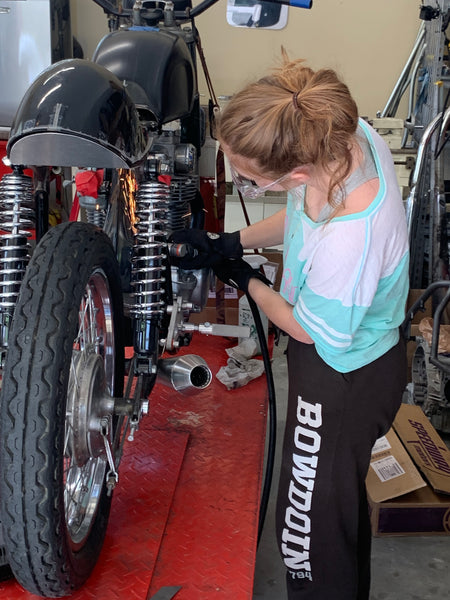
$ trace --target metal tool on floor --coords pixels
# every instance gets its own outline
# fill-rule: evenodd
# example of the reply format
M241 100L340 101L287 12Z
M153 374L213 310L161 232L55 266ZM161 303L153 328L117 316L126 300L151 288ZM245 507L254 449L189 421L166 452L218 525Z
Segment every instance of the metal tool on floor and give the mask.
M172 586L170 587L164 587L162 588L155 594L150 598L147 600L172 600L181 588L181 586Z

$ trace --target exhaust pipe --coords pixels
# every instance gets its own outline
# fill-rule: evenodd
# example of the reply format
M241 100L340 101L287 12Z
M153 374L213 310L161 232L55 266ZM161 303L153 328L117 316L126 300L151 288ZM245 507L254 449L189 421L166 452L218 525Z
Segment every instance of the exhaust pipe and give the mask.
M191 354L167 359L161 359L158 363L158 378L160 382L171 387L182 394L188 396L193 395L209 386L212 380L212 374L206 362L200 356Z

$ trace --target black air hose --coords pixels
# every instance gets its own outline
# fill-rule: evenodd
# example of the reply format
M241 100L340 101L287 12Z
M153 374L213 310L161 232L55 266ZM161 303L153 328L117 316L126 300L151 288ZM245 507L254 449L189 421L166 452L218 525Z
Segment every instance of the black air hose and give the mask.
M276 415L276 403L275 390L271 365L267 343L259 311L258 307L248 293L247 298L255 324L261 350L266 376L268 389L269 403L269 437L265 475L260 506L258 530L258 545L261 538L267 510L269 499L272 480L275 455L277 418Z

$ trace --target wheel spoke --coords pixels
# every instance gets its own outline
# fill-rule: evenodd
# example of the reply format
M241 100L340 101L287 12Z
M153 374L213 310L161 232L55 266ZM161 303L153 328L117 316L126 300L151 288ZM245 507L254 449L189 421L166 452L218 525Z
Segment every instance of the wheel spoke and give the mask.
M91 528L91 522L97 511L97 505L99 500L106 469L105 461L90 459L87 463L80 468L70 463L65 471L66 475L65 492L65 505L66 521L73 546L76 549L82 545Z
M100 271L96 271L91 276L82 299L79 312L79 325L71 361L66 416L66 431L64 448L65 460L65 503L66 521L73 544L78 546L89 533L92 521L95 517L98 503L100 498L99 486L103 481L107 460L103 451L103 440L99 441L99 432L90 429L92 416L98 418L103 417L95 412L100 409L91 395L95 395L95 374L93 370L99 363L92 363L92 356L97 355L101 357L114 356L112 321L110 316L109 293L106 275ZM94 382L89 390L89 394L83 393L83 382L86 377ZM105 383L110 390L113 386L111 376L114 370L109 367ZM91 446L98 448L99 455L90 456ZM82 435L78 433L81 429Z

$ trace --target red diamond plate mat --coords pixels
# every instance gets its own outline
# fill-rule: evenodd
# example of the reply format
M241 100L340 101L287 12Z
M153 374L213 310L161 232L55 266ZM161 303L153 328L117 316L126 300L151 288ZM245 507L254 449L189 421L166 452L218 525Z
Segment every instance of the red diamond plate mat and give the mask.
M109 526L100 560L85 587L72 596L73 600L149 600L163 587L181 586L174 600L250 600L252 596L266 425L267 389L265 378L261 377L240 389L229 391L215 379L209 388L195 396L185 397L162 385L157 385L150 396L150 414L144 418L132 444L127 442L120 470L120 481L114 496ZM206 359L214 375L227 361L226 348L235 345L235 341L198 335L183 353L197 353ZM10 600L33 600L37 597L24 591L15 581L0 583L0 597Z
M252 596L264 448L266 427L267 391L266 378L262 376L239 389L229 391L215 379L209 388L197 396L183 400L177 399L168 410L166 419L176 427L183 427L191 434L168 522L167 533L164 537L150 587L149 599L163 586L182 586L174 600L250 600ZM190 352L201 354L207 361L214 375L227 361L226 348L236 345L236 341L199 336L189 348ZM158 397L158 402L164 403L174 395L169 389ZM163 415L164 410L156 410L157 414Z
M70 597L74 600L140 600L145 599L175 490L189 434L185 432L152 430L145 427L151 423L144 419L143 426L135 437L135 442L126 444L123 458L119 472L119 484L114 493L108 529L100 558L90 578L85 586ZM0 583L0 597L10 600L18 598L25 600L37 599L39 597L25 591L14 581Z

